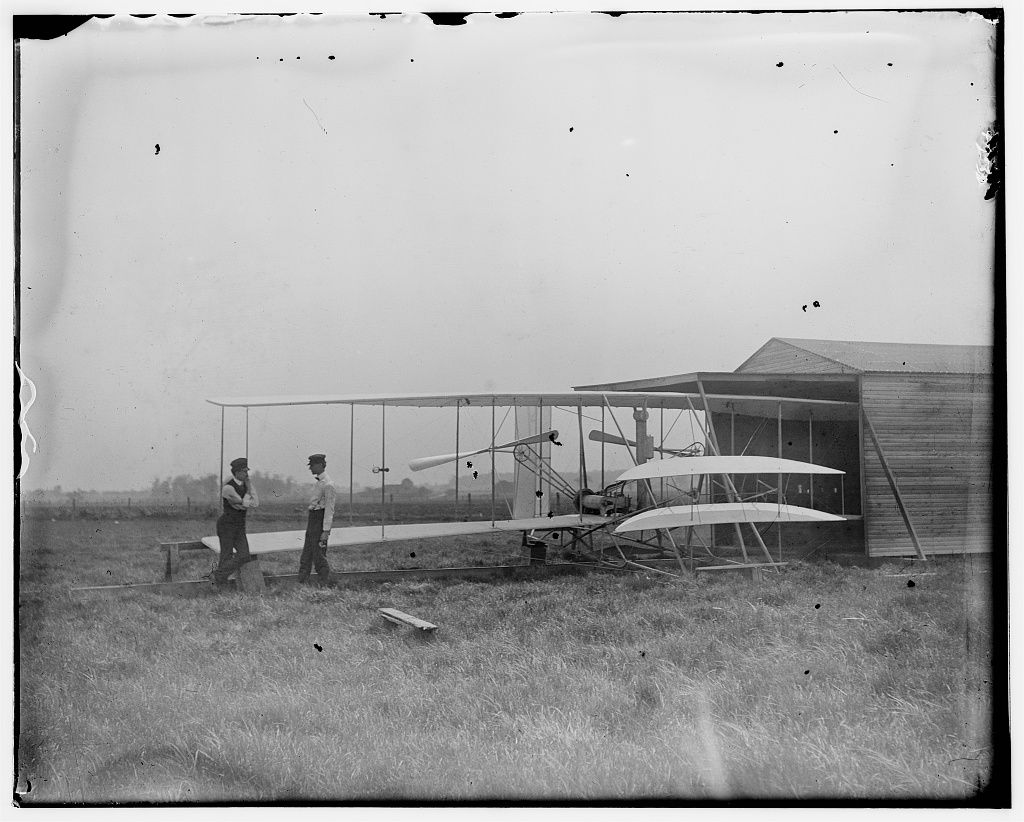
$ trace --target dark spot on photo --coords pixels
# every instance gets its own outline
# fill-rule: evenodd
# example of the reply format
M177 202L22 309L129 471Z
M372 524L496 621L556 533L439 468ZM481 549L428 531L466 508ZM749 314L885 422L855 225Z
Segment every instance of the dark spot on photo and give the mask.
M907 585L908 588L912 588L916 585L914 581L912 580L908 580Z
M323 650L322 646L316 643L313 643L314 647L318 652L322 652Z
M777 63L776 66L781 68L785 64L781 61Z
M415 550L409 553L410 558L415 558L416 556Z

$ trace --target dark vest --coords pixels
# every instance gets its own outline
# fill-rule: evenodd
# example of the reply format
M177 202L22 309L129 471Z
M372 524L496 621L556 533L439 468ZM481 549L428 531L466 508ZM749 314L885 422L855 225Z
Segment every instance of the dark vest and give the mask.
M247 510L238 510L231 506L227 499L222 498L223 510L222 518L224 522L245 525ZM236 491L240 497L244 498L247 491L247 485L239 483L233 478L224 483L231 486Z

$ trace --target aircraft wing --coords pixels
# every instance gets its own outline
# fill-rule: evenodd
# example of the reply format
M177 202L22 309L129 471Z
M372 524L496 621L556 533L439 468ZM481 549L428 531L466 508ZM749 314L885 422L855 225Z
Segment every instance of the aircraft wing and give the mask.
M481 393L477 392L416 395L403 394L361 395L326 394L219 397L208 398L206 402L223 407L259 407L337 404L348 405L402 407L541 407L592 408L597 407L665 409L685 410L694 407L701 408L700 394L656 391L639 392L603 391ZM742 396L708 393L707 398L710 410L718 412L735 411L739 413L767 416L775 415L779 401L786 403L781 412L784 419L805 419L812 410L816 419L856 419L859 412L857 402L793 397Z
M713 524L755 522L809 522L844 521L844 517L812 509L785 504L757 502L750 503L732 502L663 507L640 513L624 521L615 529L615 533L624 533L647 530L665 529Z
M331 529L328 547L339 548L420 539L478 534L560 530L575 527L589 528L606 524L607 520L600 516L567 514L551 517L490 521L445 522L377 525L338 527ZM252 533L247 534L250 553L255 555L281 551L301 551L304 541L304 530ZM212 550L219 552L220 546L218 536L207 536L200 541Z
M721 456L706 456L678 457L651 461L629 469L619 476L617 481L626 481L676 476L687 476L709 474L842 474L846 472L816 464L774 457L725 455Z

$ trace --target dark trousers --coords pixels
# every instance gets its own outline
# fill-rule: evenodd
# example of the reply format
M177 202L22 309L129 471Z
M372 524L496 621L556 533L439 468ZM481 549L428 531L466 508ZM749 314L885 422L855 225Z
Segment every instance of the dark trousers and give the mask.
M229 576L242 565L251 560L244 522L239 524L226 522L222 516L217 522L217 534L220 545L220 554L218 566L214 573L214 579L219 585L227 582Z
M321 547L319 543L323 531L324 509L309 511L304 543L299 565L299 582L305 582L309 579L311 567L315 567L318 576L322 583L328 583L330 575L330 569L327 559L327 546Z

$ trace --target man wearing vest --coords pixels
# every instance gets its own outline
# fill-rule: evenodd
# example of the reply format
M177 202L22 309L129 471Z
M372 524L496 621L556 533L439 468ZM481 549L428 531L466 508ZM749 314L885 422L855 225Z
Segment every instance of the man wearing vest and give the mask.
M237 458L230 463L232 477L223 485L221 493L223 512L218 519L216 528L220 546L220 556L218 565L212 575L214 585L219 588L224 586L232 572L251 559L246 533L246 516L248 509L257 507L259 503L258 496L249 479L249 470L246 458Z
M313 454L308 459L308 467L317 482L308 507L308 517L303 550L300 559L298 579L299 583L306 583L310 575L311 567L315 567L321 585L329 584L330 577L330 569L327 559L327 545L333 522L336 492L332 480L326 473L326 458L324 454Z

